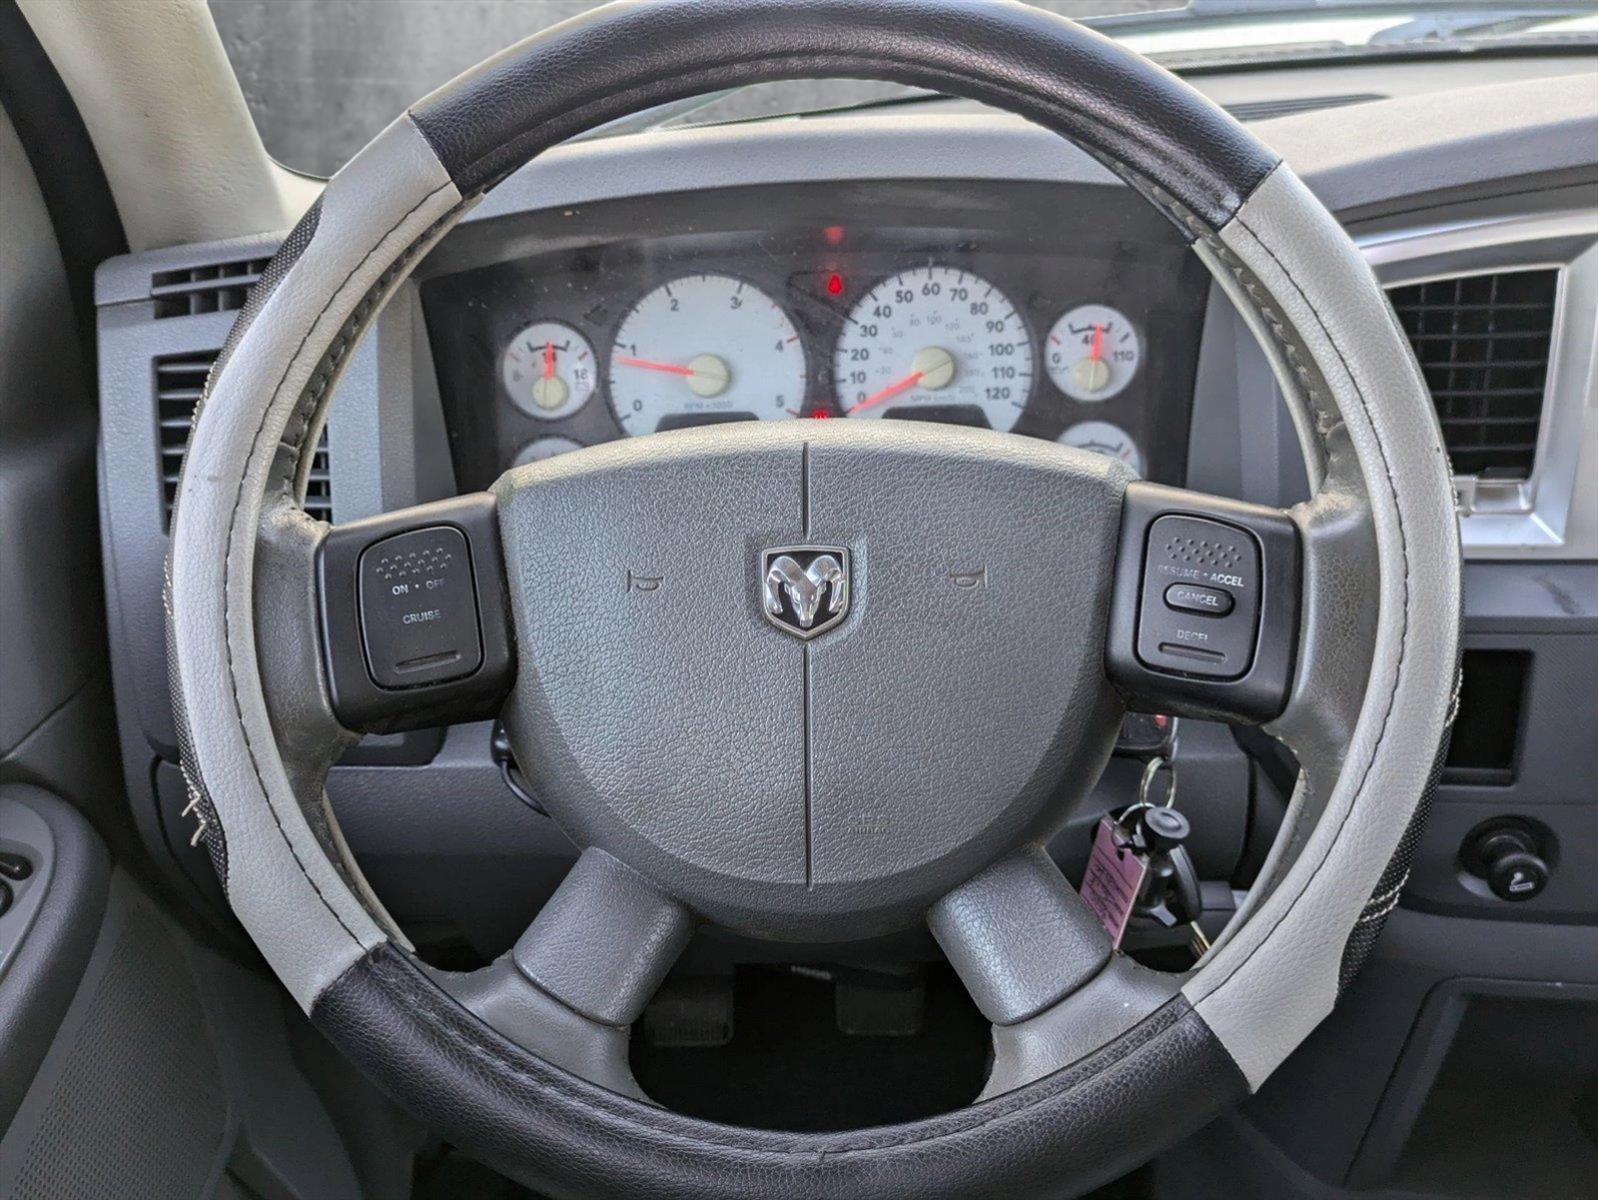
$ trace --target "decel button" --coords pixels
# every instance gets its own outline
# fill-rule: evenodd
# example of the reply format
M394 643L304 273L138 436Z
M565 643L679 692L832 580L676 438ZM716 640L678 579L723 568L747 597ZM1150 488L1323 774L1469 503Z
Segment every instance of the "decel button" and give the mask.
M362 551L358 569L359 606L366 661L372 681L384 689L402 689L464 677L478 671L483 659L475 589L467 540L460 530L452 526L439 526L405 532L375 543Z

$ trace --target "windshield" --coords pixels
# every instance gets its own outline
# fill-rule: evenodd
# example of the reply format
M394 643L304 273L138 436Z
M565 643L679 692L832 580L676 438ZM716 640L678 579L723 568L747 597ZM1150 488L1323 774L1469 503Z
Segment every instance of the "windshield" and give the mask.
M269 153L288 166L316 176L331 174L407 105L492 53L544 28L598 6L597 0L209 0L211 11ZM1418 0L1131 0L1032 0L1037 7L1079 19L1176 70L1346 58L1532 48L1590 48L1598 44L1598 11L1592 0ZM660 114L654 124L723 122L915 99L926 95L898 85L843 80L819 80L761 85Z

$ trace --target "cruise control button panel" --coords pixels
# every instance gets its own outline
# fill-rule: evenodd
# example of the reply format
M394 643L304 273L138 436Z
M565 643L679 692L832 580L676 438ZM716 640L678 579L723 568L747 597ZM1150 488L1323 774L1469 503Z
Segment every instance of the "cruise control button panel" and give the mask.
M1106 649L1106 671L1130 710L1242 723L1262 723L1282 713L1291 689L1298 639L1301 556L1298 531L1290 515L1282 510L1135 480L1125 494Z
M316 554L324 663L333 712L345 729L368 733L387 733L496 717L514 677L514 656L496 503L493 496L481 492L332 527Z
M463 533L453 526L435 526L394 535L368 546L361 554L358 575L363 640L370 677L380 687L398 690L472 675L482 663L482 649L468 543Z
M1208 678L1235 679L1245 674L1252 662L1259 610L1260 554L1257 542L1248 531L1219 521L1187 515L1165 515L1148 527L1137 648L1138 658L1149 667Z

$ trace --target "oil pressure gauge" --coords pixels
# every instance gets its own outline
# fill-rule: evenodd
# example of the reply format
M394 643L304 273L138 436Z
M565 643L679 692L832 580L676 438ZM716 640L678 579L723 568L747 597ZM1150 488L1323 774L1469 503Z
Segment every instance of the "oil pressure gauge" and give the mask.
M1089 304L1076 307L1063 314L1048 333L1045 348L1045 364L1050 378L1063 393L1078 401L1093 402L1107 400L1121 391L1135 376L1141 362L1141 346L1137 330L1123 313L1106 305Z
M511 400L527 415L543 420L559 419L579 410L593 392L597 378L592 346L581 334L566 324L553 321L538 321L519 331L506 347L501 360L502 381Z

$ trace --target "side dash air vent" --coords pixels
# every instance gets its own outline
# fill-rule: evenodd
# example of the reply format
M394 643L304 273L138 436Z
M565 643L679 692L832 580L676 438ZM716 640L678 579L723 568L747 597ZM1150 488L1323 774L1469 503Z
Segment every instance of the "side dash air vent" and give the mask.
M248 290L259 278L269 259L257 258L156 272L151 277L150 297L154 303L154 316L158 319L242 309Z
M208 350L160 358L155 361L155 406L158 429L159 459L165 524L169 528L184 457L195 410L218 350ZM332 520L331 492L327 435L325 427L313 458L304 507L310 515L322 520Z
M1535 459L1547 381L1558 284L1557 269L1528 269L1450 278L1391 288L1388 294L1413 347L1434 400L1455 474L1488 480L1523 481L1530 477Z

